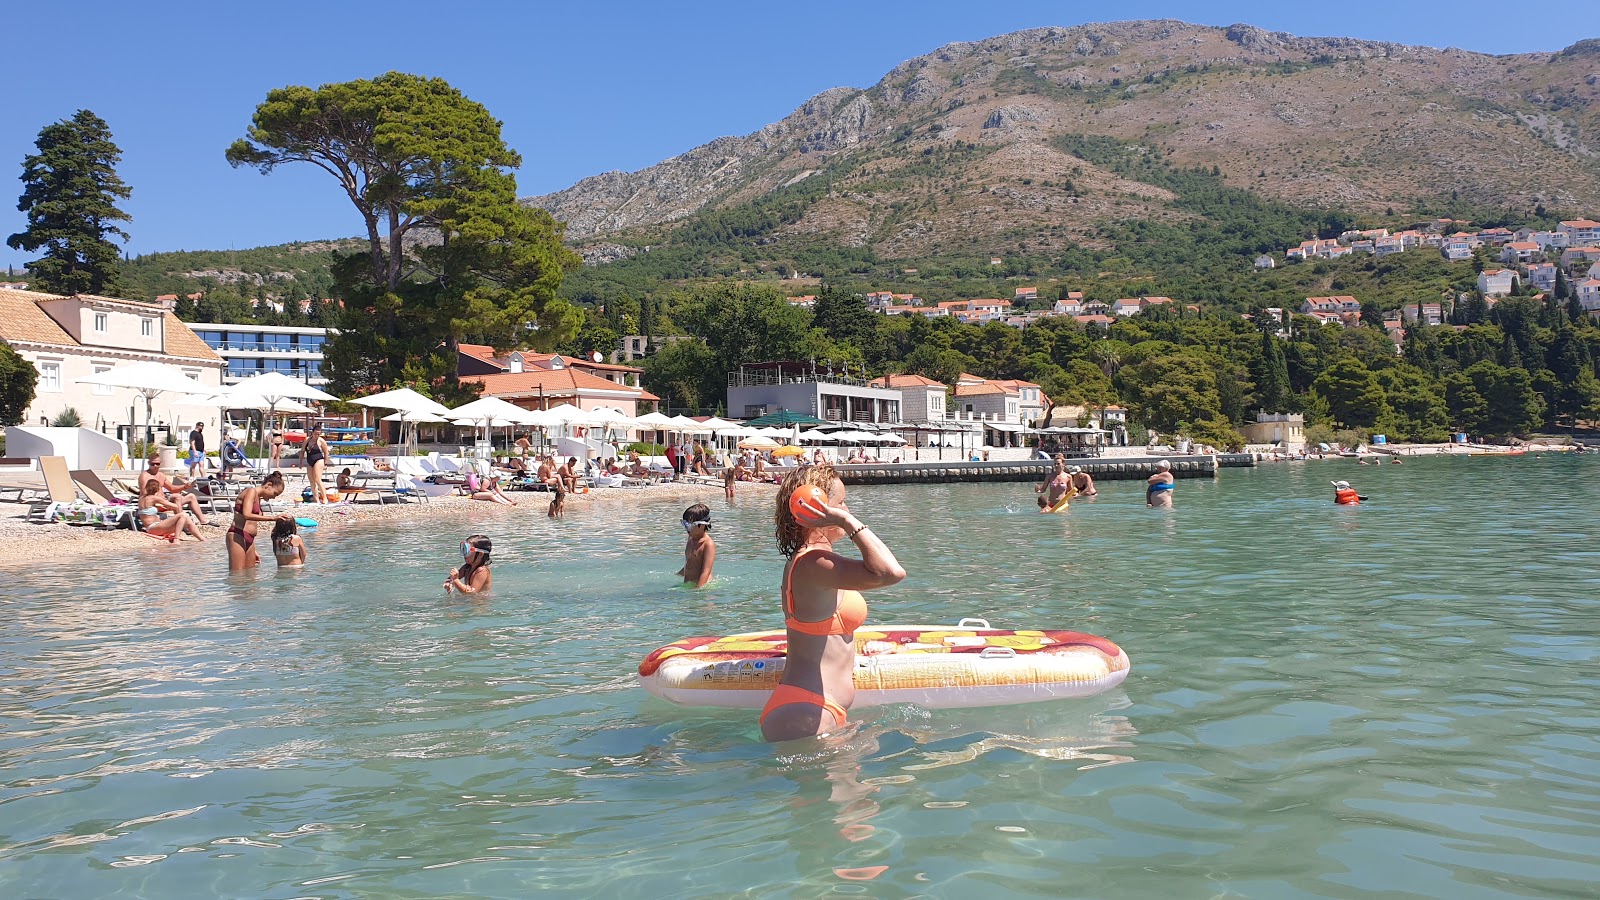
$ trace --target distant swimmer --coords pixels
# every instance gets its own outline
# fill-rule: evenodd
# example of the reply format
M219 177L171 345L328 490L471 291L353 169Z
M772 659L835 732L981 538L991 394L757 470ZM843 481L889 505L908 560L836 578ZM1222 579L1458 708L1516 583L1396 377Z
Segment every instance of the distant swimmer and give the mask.
M1075 490L1077 495L1083 497L1095 496L1097 492L1092 477L1077 466L1072 466L1068 470L1072 486Z
M1331 482L1335 489L1335 503L1339 505L1356 505L1369 498L1357 494L1348 481L1339 480Z
M1173 506L1173 491L1175 487L1175 481L1171 473L1171 464L1169 460L1162 459L1156 463L1156 473L1147 478L1147 506L1154 508L1159 507L1169 508Z

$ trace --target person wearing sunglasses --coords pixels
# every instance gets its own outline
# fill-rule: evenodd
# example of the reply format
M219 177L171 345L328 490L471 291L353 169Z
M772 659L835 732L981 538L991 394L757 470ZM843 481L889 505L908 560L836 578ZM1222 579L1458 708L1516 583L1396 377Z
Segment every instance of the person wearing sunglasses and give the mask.
M681 524L688 535L685 551L685 565L678 573L686 583L698 588L705 586L711 580L716 554L716 545L710 534L712 525L710 509L704 504L695 504L684 511Z
M492 574L490 570L492 542L486 535L475 534L470 536L461 543L460 550L464 562L460 567L451 571L444 585L447 591L457 591L468 594L484 593L492 586Z

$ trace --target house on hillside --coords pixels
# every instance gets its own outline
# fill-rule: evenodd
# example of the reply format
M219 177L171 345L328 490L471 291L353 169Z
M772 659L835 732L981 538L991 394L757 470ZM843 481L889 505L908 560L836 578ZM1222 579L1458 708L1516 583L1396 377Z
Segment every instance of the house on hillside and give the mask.
M816 295L803 295L801 296L792 296L784 298L790 305L796 307L809 309L814 307L816 302Z
M1466 240L1455 238L1444 240L1440 247L1441 254L1448 261L1463 261L1472 259L1472 244Z
M1056 300L1051 309L1052 315L1063 316L1070 316L1077 315L1082 311L1083 301L1083 296L1081 292L1070 292L1066 297Z
M1382 257L1404 252L1405 246L1400 237L1384 237L1373 242L1375 256Z
M1074 320L1083 325L1088 326L1092 325L1103 327L1109 326L1115 320L1111 317L1102 313L1087 313L1073 316Z
M1513 288L1518 282L1518 276L1515 271L1506 269L1486 269L1479 273L1477 281L1478 290L1486 296L1502 296L1510 294Z
M1527 269L1528 285L1543 291L1554 291L1558 270L1556 265L1546 262L1530 264Z
M139 423L144 421L144 403L132 390L77 383L78 379L132 363L156 363L195 383L195 394L219 391L226 362L171 311L170 306L88 295L66 296L21 290L0 291L0 339L37 369L34 399L22 413L22 424L46 425L70 406L86 427L126 439L130 434L129 410L135 406ZM216 425L216 412L184 403L185 396L165 393L154 398L152 412L155 430L186 430L202 418Z
M1275 259L1271 256L1266 254L1262 254L1255 258L1254 265L1256 269L1272 269L1276 267Z
M1577 282L1573 286L1577 298L1584 309L1592 314L1600 313L1600 279L1594 278L1586 278Z
M1600 263L1600 247L1574 247L1563 251L1560 258L1561 264L1567 271L1568 275L1575 275L1587 269L1596 263Z
M1359 314L1361 308L1360 303L1351 295L1338 295L1325 297L1308 297L1299 309L1302 314L1312 315L1318 312L1340 314L1354 313Z
M1508 229L1500 227L1478 231L1478 237L1481 242L1497 246L1502 246L1514 239L1514 234Z
M636 335L627 335L619 338L617 350L610 355L613 363L622 363L642 359L670 343L691 338L685 335L658 335L654 336Z
M1512 241L1505 244L1500 255L1500 261L1507 264L1526 264L1540 256L1542 251L1539 245L1532 242Z
M1120 317L1125 317L1135 315L1142 309L1144 301L1140 298L1121 298L1113 301L1110 307L1111 314Z
M1569 246L1569 238L1567 234L1559 231L1541 231L1529 228L1518 229L1515 235L1515 241L1533 243L1539 246L1542 251L1552 248L1559 249L1564 249Z
M1016 287L1014 294L1014 301L1034 301L1038 299L1039 293L1037 286Z
M1445 321L1446 313L1440 302L1418 304L1410 303L1402 307L1400 312L1405 322L1414 324L1420 318L1423 324L1433 326L1442 325Z
M1569 246L1578 247L1600 245L1600 222L1586 219L1564 221L1559 224L1558 230L1568 236Z

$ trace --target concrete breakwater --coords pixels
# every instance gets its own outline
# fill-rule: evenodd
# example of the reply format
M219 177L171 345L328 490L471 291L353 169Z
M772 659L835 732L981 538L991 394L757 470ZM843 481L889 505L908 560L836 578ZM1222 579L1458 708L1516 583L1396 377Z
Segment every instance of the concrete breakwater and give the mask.
M835 466L842 480L849 484L887 484L943 482L1010 482L1042 480L1052 469L1053 462L1046 460L999 462L923 462L843 464ZM1097 480L1141 480L1156 472L1155 463L1161 459L1170 460L1175 478L1213 477L1222 467L1253 467L1257 461L1253 454L1218 454L1220 455L1068 459L1069 466L1078 466Z

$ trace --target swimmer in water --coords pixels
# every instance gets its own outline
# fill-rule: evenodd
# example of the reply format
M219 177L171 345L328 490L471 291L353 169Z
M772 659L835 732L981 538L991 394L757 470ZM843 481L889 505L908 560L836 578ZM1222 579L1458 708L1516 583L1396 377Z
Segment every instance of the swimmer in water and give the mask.
M1097 492L1092 477L1077 466L1072 466L1068 470L1072 486L1075 490L1077 496L1086 497L1096 496Z
M489 568L491 561L492 542L487 536L475 533L462 542L460 548L464 564L450 572L444 584L445 590L469 594L484 593L492 587L492 574Z
M855 696L853 676L856 659L853 635L867 617L866 603L859 592L898 584L907 574L882 540L847 508L845 487L830 465L820 463L787 473L777 493L775 519L778 549L789 560L780 586L787 631L786 667L760 718L761 736L771 743L825 734L842 727ZM802 522L791 508L790 497L801 489L815 487L827 497ZM841 538L851 541L861 553L860 561L834 552L832 547Z
M710 534L712 526L710 509L703 503L694 505L683 511L682 526L688 535L685 551L685 565L678 572L686 584L690 584L697 588L703 587L711 580L716 554L716 545Z
M1164 459L1156 463L1156 473L1147 478L1147 506L1153 508L1171 508L1173 504L1172 496L1175 485L1175 480L1171 473L1171 462Z
M1063 455L1058 454L1055 458L1052 472L1042 484L1035 490L1040 496L1036 499L1041 510L1051 509L1055 506L1072 486L1072 481L1065 464Z

